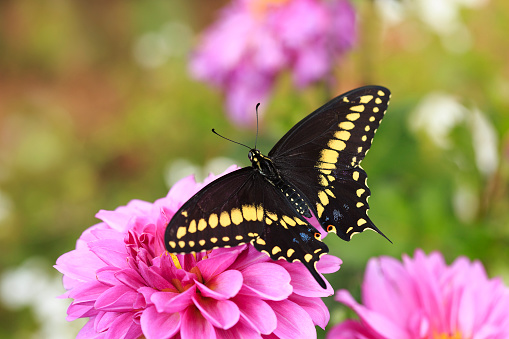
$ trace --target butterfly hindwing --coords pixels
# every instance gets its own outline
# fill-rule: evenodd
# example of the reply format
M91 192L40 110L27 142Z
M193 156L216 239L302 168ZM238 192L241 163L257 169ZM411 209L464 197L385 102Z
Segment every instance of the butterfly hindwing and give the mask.
M320 233L303 218L295 213L295 211L284 197L274 186L268 184L264 191L264 221L265 225L263 233L253 243L256 249L269 255L273 260L284 259L290 262L301 261L320 285L326 289L325 283L316 270L316 264L321 256L329 252L328 247L322 242Z
M366 174L360 165L371 145L375 133L388 107L390 92L385 88L377 86L367 86L349 92L332 100L309 115L296 125L274 146L269 155L286 180L302 192L310 202L323 228L330 232L336 232L343 240L350 240L353 234L370 228L382 234L373 224L367 215L369 207L367 202L370 192L366 182Z
M320 190L318 194L318 202L316 202L318 219L323 228L329 232L335 233L344 240L349 241L354 234L362 232L368 228L374 230L383 235L372 222L367 214L369 207L367 200L370 195L370 191L366 184L367 176L365 171L361 167L356 167L349 170L342 171L338 174L333 174L335 180L329 184L327 188Z

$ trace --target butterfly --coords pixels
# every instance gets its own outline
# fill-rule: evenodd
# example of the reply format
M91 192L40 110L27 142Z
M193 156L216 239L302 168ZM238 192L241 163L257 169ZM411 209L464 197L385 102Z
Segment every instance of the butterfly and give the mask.
M306 220L315 215L324 231L335 233L343 240L349 241L354 234L370 229L384 235L373 223L367 215L370 191L367 185L367 175L360 165L371 145L375 133L388 107L390 96L390 90L379 86L367 86L352 90L333 99L304 118L286 133L265 157L256 147L249 150L248 157L252 165L229 173L210 183L188 200L175 214L168 224L165 233L165 246L170 253L192 253L223 247L230 247L248 243L274 260L282 259L302 262L323 289L326 285L316 268L319 258L329 251L327 245L321 241L321 233Z

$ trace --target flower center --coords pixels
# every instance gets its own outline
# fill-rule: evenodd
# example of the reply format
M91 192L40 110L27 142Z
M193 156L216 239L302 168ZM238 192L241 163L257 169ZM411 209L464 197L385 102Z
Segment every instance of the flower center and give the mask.
M436 334L433 336L433 339L462 339L462 336L460 331L457 331L452 334L448 333Z
M176 268L181 269L182 269L182 267L176 255L175 255L171 253L169 253L171 257Z
M172 283L176 290L181 293L183 292L193 285L192 283L189 283L184 286L183 286L181 281L180 280L175 278L171 280ZM204 282L201 273L198 268L197 266L193 267L189 270L190 273L194 273L196 276L196 280L197 280L202 283ZM182 266L177 256L174 254L168 252L174 264L177 269L182 269ZM191 254L196 258L196 254L195 253Z
M252 0L248 2L248 7L250 11L255 17L259 17L264 15L267 12L272 9L283 5L289 2L289 0Z

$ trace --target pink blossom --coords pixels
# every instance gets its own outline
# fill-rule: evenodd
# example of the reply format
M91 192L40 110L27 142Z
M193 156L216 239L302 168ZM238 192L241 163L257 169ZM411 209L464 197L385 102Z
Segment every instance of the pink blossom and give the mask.
M353 46L356 38L355 13L348 0L234 0L223 9L219 18L205 33L201 42L191 59L191 72L197 79L208 82L218 87L225 93L227 110L233 122L244 125L253 123L255 116L253 112L256 103L261 102L264 109L272 90L277 76L286 70L290 70L295 86L302 88L316 81L327 79L331 71L333 63Z
M345 289L338 292L335 298L351 308L358 314L360 321L348 320L334 327L327 335L328 339L467 339L509 339L509 290L500 279L488 279L481 263L460 256L452 265L447 266L441 254L436 251L427 256L422 250L417 250L413 259L404 255L402 263L390 257L369 260L362 288L362 304L357 303Z
M315 324L324 328L329 320L328 310L320 298L332 294L332 288L322 289L302 264L272 260L249 245L185 255L173 255L165 251L163 240L166 224L183 203L206 184L215 178L211 175L200 185L190 176L176 183L166 197L151 203L135 200L113 211L100 211L96 216L103 221L86 230L77 241L76 249L62 255L55 266L63 275L64 286L67 291L62 297L74 299L68 309L68 320L90 318L80 332L78 338L242 338L261 338L263 334L275 338L316 338ZM325 273L338 271L341 259L331 256L324 256L317 265L318 271Z

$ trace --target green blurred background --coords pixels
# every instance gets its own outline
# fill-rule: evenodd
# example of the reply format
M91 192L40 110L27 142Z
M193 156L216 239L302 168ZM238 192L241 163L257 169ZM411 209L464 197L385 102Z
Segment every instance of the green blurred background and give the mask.
M99 209L113 209L135 198L151 202L165 195L172 183L185 175L195 173L200 180L211 168L217 174L231 164L248 165L246 149L220 139L209 131L213 127L228 137L252 146L256 132L231 125L225 114L220 92L190 78L187 58L201 31L213 22L218 10L228 1L185 1L10 0L0 2L0 250L0 338L73 338L84 322L65 323L66 302L54 297L64 292L60 274L51 267L60 255L73 249L81 232L98 221L93 217ZM382 84L393 92L391 104L363 166L369 174L371 219L393 241L393 245L371 231L355 237L349 244L331 236L325 239L332 253L345 261L340 271L328 277L335 289L348 288L357 297L366 261L372 256L411 254L417 248L441 251L449 262L461 255L482 260L490 276L500 275L509 283L508 249L509 241L509 37L509 3L503 0L483 1L446 1L455 11L442 22L440 8L430 16L418 1L354 1L358 12L360 35L357 47L335 68L335 95L364 84ZM297 92L286 73L279 80L260 127L259 148L265 153L291 126L327 100L320 86ZM326 300L332 315L330 326L340 321L347 311L330 297Z

